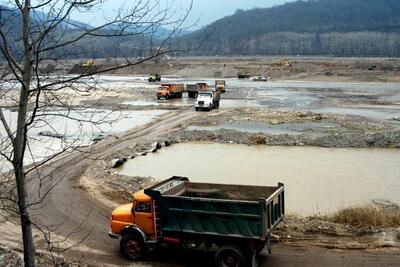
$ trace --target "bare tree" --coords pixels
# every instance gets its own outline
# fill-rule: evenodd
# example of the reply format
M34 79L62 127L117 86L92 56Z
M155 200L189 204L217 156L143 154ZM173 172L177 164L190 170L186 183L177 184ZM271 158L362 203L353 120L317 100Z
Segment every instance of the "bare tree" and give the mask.
M44 185L51 174L40 174L40 167L59 154L76 146L75 142L69 143L50 158L37 160L29 145L33 137L29 135L30 131L43 125L51 129L53 123L48 119L52 117L64 117L81 123L103 123L110 120L108 114L87 117L76 115L83 108L72 105L73 99L66 97L64 93L68 90L73 91L73 95L88 95L96 91L98 85L94 75L140 64L166 53L180 50L172 46L173 37L183 29L183 24L191 7L191 2L178 18L172 5L160 0L145 0L127 1L131 6L122 6L113 18L104 17L101 25L90 26L70 19L72 15L82 12L89 14L100 10L105 1L101 0L14 0L0 2L0 53L2 61L0 77L2 84L0 91L0 119L3 130L0 134L0 155L12 164L12 172L2 176L1 184L4 189L1 196L3 207L19 215L22 231L25 266L35 266L35 250L32 229L35 225L30 216L30 209L40 208L40 205L58 182L53 180ZM122 57L111 64L100 66L87 65L75 75L59 75L50 77L45 75L43 69L50 64L50 72L66 58L92 58L93 51L98 43L106 43L116 51L115 56ZM36 171L39 181L37 197L30 196L28 188L29 175ZM122 51L119 45L122 41L135 43L133 46L124 47ZM15 123L10 110L16 110ZM163 28L170 29L160 34ZM128 51L131 47L136 51ZM84 78L87 83L81 83ZM128 57L136 54L135 58ZM31 159L27 165L27 158ZM46 232L38 226L43 233Z

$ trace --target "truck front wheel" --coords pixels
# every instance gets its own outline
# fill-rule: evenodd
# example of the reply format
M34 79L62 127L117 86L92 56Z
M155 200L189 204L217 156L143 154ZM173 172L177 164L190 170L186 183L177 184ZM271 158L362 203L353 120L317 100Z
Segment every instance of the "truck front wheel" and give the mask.
M123 236L120 242L120 250L123 256L131 260L138 260L142 258L145 252L145 248L144 244L143 239L135 235L128 234Z
M245 263L245 257L243 253L238 247L229 245L225 245L225 246L220 247L216 253L215 258L215 260L216 266L221 267L243 267Z

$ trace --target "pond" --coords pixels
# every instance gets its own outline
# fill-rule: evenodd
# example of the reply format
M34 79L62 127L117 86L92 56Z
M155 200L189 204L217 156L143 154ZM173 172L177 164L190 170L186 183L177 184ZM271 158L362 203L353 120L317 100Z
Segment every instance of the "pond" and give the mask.
M129 176L148 176L158 179L165 179L175 175L188 177L191 181L211 183L265 185L275 185L279 182L283 182L286 187L286 204L288 212L303 215L326 214L348 206L368 203L376 199L384 199L400 204L400 150L390 149L347 149L304 147L277 147L236 145L205 143L184 143L165 148L158 152L130 160L122 167L120 173Z

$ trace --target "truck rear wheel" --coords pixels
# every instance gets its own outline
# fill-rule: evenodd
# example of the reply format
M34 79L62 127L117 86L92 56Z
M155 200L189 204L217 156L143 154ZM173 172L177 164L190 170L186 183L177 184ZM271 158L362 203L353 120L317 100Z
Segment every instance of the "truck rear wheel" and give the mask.
M221 267L243 267L245 263L245 257L243 253L238 247L230 245L226 245L221 247L220 247L216 253L215 258L215 262L216 266Z
M138 260L142 258L145 252L145 248L143 239L136 235L128 234L123 236L120 242L120 250L123 256L131 260Z

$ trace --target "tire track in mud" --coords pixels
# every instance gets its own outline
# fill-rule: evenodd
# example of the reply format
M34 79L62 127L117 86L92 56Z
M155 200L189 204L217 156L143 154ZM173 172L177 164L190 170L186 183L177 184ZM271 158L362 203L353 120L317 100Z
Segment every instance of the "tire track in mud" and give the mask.
M53 191L39 209L32 210L32 217L34 222L47 226L52 225L55 233L63 237L69 236L73 241L78 241L89 233L91 234L76 247L62 254L66 259L96 266L153 266L211 266L213 261L212 254L201 251L162 250L151 258L151 262L133 263L126 260L119 255L119 244L117 240L110 239L107 234L109 227L109 217L112 209L79 188L79 179L91 163L121 149L155 135L166 133L183 122L196 116L195 112L191 110L169 113L154 122L138 127L120 135L118 139L112 138L101 141L93 146L69 153L65 153L41 167L38 173L32 173L28 192L32 195L55 184ZM400 255L396 255L376 252L370 253L359 251L336 251L304 245L277 244L274 248L274 254L267 256L264 251L258 259L259 266L384 266L391 265L396 266L400 260ZM51 182L41 184L39 178L48 175L52 176Z
M95 262L99 261L103 264L117 264L126 262L118 256L118 243L108 237L110 209L101 202L90 196L78 186L79 180L89 165L97 159L103 158L113 152L124 148L142 139L165 133L196 115L191 109L178 113L168 114L155 121L129 131L119 136L118 139L104 140L90 147L64 155L51 161L40 168L38 173L32 173L31 181L29 185L29 192L31 196L37 196L39 191L43 193L49 188L56 185L43 203L36 208L32 210L32 220L40 225L51 226L56 234L78 242L88 234L91 234L81 242L81 247L85 247L85 257L84 261ZM79 258L83 256L74 249L65 253L67 257ZM41 182L40 177L47 177L51 178ZM103 258L103 254L107 256Z

